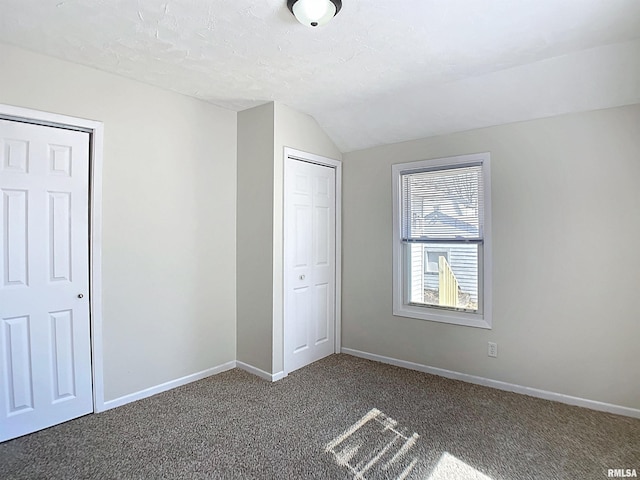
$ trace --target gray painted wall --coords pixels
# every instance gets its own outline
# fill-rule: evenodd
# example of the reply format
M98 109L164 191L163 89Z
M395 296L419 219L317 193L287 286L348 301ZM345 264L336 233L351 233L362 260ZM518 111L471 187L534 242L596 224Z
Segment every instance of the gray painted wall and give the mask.
M343 346L353 349L516 384L634 408L640 408L640 370L638 366L638 342L640 327L635 301L640 280L640 251L633 239L640 235L640 105L636 105L500 126L352 152L344 155L343 252ZM391 164L485 151L491 152L493 224L493 330L486 330L392 316ZM608 262L597 265L598 283L594 283L594 257L604 244L617 246L608 250ZM487 340L499 343L499 358L487 357ZM602 283L602 278L617 279Z
M272 289L273 266L272 262L273 240L273 191L274 103L270 103L238 113L237 257L236 261L237 275L236 285L238 294L237 311L237 360L241 361L267 372L271 372L272 356Z

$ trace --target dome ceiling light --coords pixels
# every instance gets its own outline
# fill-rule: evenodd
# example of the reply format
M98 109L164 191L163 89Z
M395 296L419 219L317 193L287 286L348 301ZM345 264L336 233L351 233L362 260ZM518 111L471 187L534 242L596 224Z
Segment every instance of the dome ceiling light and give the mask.
M288 0L287 5L289 9L299 22L307 26L315 27L323 25L327 23L340 11L342 4L342 0Z

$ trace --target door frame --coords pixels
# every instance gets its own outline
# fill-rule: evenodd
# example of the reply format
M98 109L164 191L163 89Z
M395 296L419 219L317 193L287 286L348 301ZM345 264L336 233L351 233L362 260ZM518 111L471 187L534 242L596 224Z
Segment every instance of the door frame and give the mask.
M89 283L90 333L93 409L94 413L104 411L103 345L102 330L102 179L104 130L102 122L15 106L0 103L0 119L86 132L90 134L89 169L89 177L88 181L89 193L89 229L88 233L89 251Z
M341 242L342 236L342 162L337 160L284 146L283 167L283 233L286 228L285 222L286 218L285 191L286 185L284 181L286 177L287 160L291 159L332 168L335 170L335 217L335 315L334 338L334 353L340 353L341 349L341 288L342 270L341 266L342 250ZM287 326L285 321L286 315L286 298L283 298L283 328L282 332L283 372L286 377L290 372L287 363L287 355L284 338ZM282 287L285 297L287 293L284 287L286 271L285 269L286 235L283 234L283 265Z

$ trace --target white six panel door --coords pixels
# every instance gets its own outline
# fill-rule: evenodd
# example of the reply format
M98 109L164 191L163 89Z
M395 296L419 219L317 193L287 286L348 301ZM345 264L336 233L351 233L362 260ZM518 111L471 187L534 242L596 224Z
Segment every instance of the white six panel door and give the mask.
M285 309L284 317L285 369L287 373L334 353L335 337L335 246L336 198L335 169L328 167L287 158L285 168Z
M0 442L69 420L93 411L92 394L88 281L88 224L89 134L57 128L0 120L0 402Z

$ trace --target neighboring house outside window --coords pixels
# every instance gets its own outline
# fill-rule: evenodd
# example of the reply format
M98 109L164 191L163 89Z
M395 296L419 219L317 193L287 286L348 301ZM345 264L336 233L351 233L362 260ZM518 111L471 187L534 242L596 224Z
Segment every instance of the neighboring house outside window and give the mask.
M445 261L449 262L449 252L440 248L436 245L431 247L425 245L424 250L424 254L425 256L424 261L425 269L425 273L438 274L439 272L439 259L441 256L444 257Z
M393 315L486 328L491 328L491 320L490 155L484 153L393 165L394 269Z

